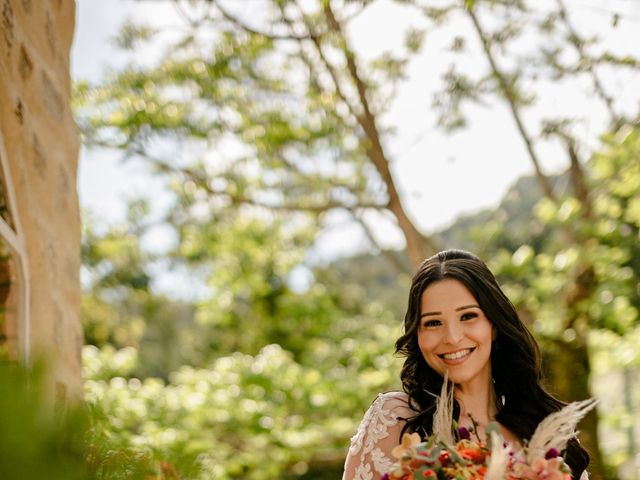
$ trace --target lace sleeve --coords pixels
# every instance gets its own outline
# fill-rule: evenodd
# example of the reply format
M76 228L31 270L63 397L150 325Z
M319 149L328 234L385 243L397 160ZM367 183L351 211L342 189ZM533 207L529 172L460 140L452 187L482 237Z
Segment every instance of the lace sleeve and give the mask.
M406 418L414 414L408 405L408 396L402 392L388 392L390 393L379 394L366 413L356 433L351 439L351 443L345 465L342 480L379 480L393 462L391 454L392 449L400 443L400 433L405 422L400 418Z

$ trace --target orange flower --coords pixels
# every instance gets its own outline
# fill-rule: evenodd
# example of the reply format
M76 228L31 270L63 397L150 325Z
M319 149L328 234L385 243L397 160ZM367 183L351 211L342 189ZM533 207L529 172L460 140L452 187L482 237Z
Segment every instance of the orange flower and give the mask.
M471 480L484 480L487 471L487 467L483 465L478 468Z
M464 459L470 460L477 463L484 460L486 454L480 450L471 448L462 448L457 451Z

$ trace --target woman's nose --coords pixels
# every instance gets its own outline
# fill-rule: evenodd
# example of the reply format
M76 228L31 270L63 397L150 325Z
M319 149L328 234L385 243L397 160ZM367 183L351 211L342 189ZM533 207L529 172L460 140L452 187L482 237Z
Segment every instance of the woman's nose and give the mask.
M456 322L448 322L445 332L445 342L452 344L456 344L460 342L463 338L463 334L461 326Z

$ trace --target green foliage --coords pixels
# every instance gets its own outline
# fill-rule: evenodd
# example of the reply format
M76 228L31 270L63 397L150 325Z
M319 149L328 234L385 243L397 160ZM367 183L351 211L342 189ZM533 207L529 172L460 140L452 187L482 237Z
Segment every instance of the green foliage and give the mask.
M377 293L396 283L383 260L363 271L347 262L337 279L331 269L309 270L308 285L294 285L291 275L294 268L304 268L303 255L313 236L306 221L295 226L272 219L188 217L177 223L178 239L172 260L198 273L207 281L209 294L194 304L188 321L168 332L159 332L155 342L147 341L158 316L145 314L144 334L134 343L115 343L116 335L106 335L112 340L85 347L84 358L86 398L104 417L104 433L127 452L138 452L155 465L169 464L185 478L330 478L340 474L348 440L368 404L379 391L397 387L398 360L392 357L394 339L399 335L399 319L381 299L386 297ZM179 322L171 309L175 303L149 289L122 284L117 295L109 295L110 283L99 281L101 272L113 273L113 265L145 272L145 258L138 253L126 255L136 262L122 262L113 257L129 250L99 248L104 237L94 235L85 241L98 244L85 250L94 254L85 266L90 282L84 300L99 298L108 312L118 312L123 325L139 317L137 297ZM171 351L189 351L178 366L159 368L159 379L151 373ZM358 284L374 275L380 277L380 290L367 291ZM127 228L107 230L104 239L119 245L117 231L127 240ZM97 321L108 332L122 325ZM86 309L87 318L97 318L94 310ZM389 291L388 300L399 300Z
M583 102L606 109L607 126L602 126L599 133L626 125L633 125L637 112L623 108L616 100L616 89L614 79L626 79L627 68L637 69L638 59L631 55L625 56L611 51L605 36L611 33L606 26L590 37L583 24L577 29L578 13L567 7L564 2L556 2L552 5L529 1L474 1L446 2L437 8L423 7L424 14L439 28L450 26L447 20L454 19L448 12L463 10L472 28L457 31L450 48L452 63L442 76L442 86L434 95L433 105L439 116L439 127L448 132L468 127L470 113L478 110L465 108L473 104L493 108L496 100L509 107L509 114L517 125L519 134L525 142L530 156L534 156L537 145L551 136L561 139L585 140L579 131L580 119L575 117L571 107L565 108L531 108L567 94L580 94ZM479 68L470 55L457 55L463 45L465 54L475 48L482 53L484 66ZM563 124L563 131L549 130L548 125Z
M145 303L148 297L151 277L148 271L148 265L152 260L151 256L140 248L141 234L143 230L139 222L132 223L125 227L115 227L99 233L94 230L93 221L86 214L83 228L82 251L84 291L92 293L82 297L82 315L86 341L91 344L102 345L106 343L112 343L119 346L130 345L137 345L145 330ZM127 313L127 319L114 307L119 304L123 306ZM132 212L136 209L135 203L131 207Z
M320 90L302 59L293 57L277 44L262 35L240 32L219 18L211 17L201 20L209 23L216 35L202 38L192 31L180 39L157 64L143 69L130 66L98 86L86 86L76 89L76 113L87 144L112 146L146 159L161 173L169 175L169 179L185 183L179 172L186 173L200 194L243 203L292 206L303 210L323 207L334 198L345 199L335 203L352 205L361 201L370 203L371 193L367 191L366 180L373 172L363 164L363 151L351 128L346 128L337 98ZM174 153L158 151L154 146L169 137L189 146L190 156L177 163ZM209 151L212 143L234 143L241 146L236 154L223 158ZM398 65L395 60L387 58L383 65ZM310 83L306 89L299 88L300 81ZM210 185L207 180L215 177L220 180ZM265 197L273 201L262 202ZM229 208L226 202L220 207Z
M639 224L633 220L634 199L640 192L640 170L632 159L639 154L638 132L634 131L621 140L612 140L601 154L596 155L589 166L592 184L590 200L593 206L593 215L588 222L582 223L579 218L580 210L586 207L570 196L557 206L550 205L548 201L541 201L536 208L536 214L545 224L566 225L579 225L588 241L581 244L571 245L566 248L557 248L557 240L549 242L549 247L554 248L555 255L541 253L530 260L533 291L537 291L539 305L543 298L551 298L566 286L566 275L580 267L583 259L589 259L593 266L598 282L598 287L590 298L577 308L594 321L590 322L590 328L605 328L622 335L631 327L639 323L638 310L640 304L637 290L638 278L637 269L640 253L637 243ZM558 316L553 310L562 306L549 306L549 316Z
M340 467L345 454L345 440L355 429L358 419L352 413L371 401L373 393L393 385L390 356L389 331L377 327L374 341L353 360L346 353L355 351L356 341L345 338L340 346L310 342L316 362L302 365L278 345L265 346L255 357L238 353L218 358L204 370L186 366L171 374L169 383L150 378L142 380L117 377L105 381L103 372L92 370L94 376L87 376L86 393L88 401L100 405L109 418L112 439L120 445L152 452L153 457L171 459L185 478L262 479L295 477L326 464ZM95 362L96 354L94 347L86 347L85 363ZM113 357L105 357L101 360L107 371L114 371L108 364ZM343 350L346 354L336 360L335 350Z
M130 20L124 22L117 37L116 36L114 44L124 50L133 50L137 44L149 42L158 32L157 28L147 25L138 25Z

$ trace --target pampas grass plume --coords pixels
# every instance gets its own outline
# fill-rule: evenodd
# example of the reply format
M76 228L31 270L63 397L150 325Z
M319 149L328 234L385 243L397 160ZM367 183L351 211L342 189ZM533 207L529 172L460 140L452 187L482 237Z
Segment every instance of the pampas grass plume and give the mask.
M490 432L491 446L491 454L488 465L487 471L485 476L485 480L504 480L509 460L511 449L510 444L505 442L497 432Z
M439 397L437 401L436 408L433 419L433 434L439 439L449 445L453 445L455 442L452 432L453 416L453 388L449 388L448 376L448 372L445 372L443 383Z
M559 452L565 449L567 442L576 435L575 429L579 421L592 409L596 406L598 400L592 399L572 403L566 406L562 409L547 416L537 427L528 444L527 453L527 460L531 461L536 458L544 458L545 454L549 449L554 448Z

